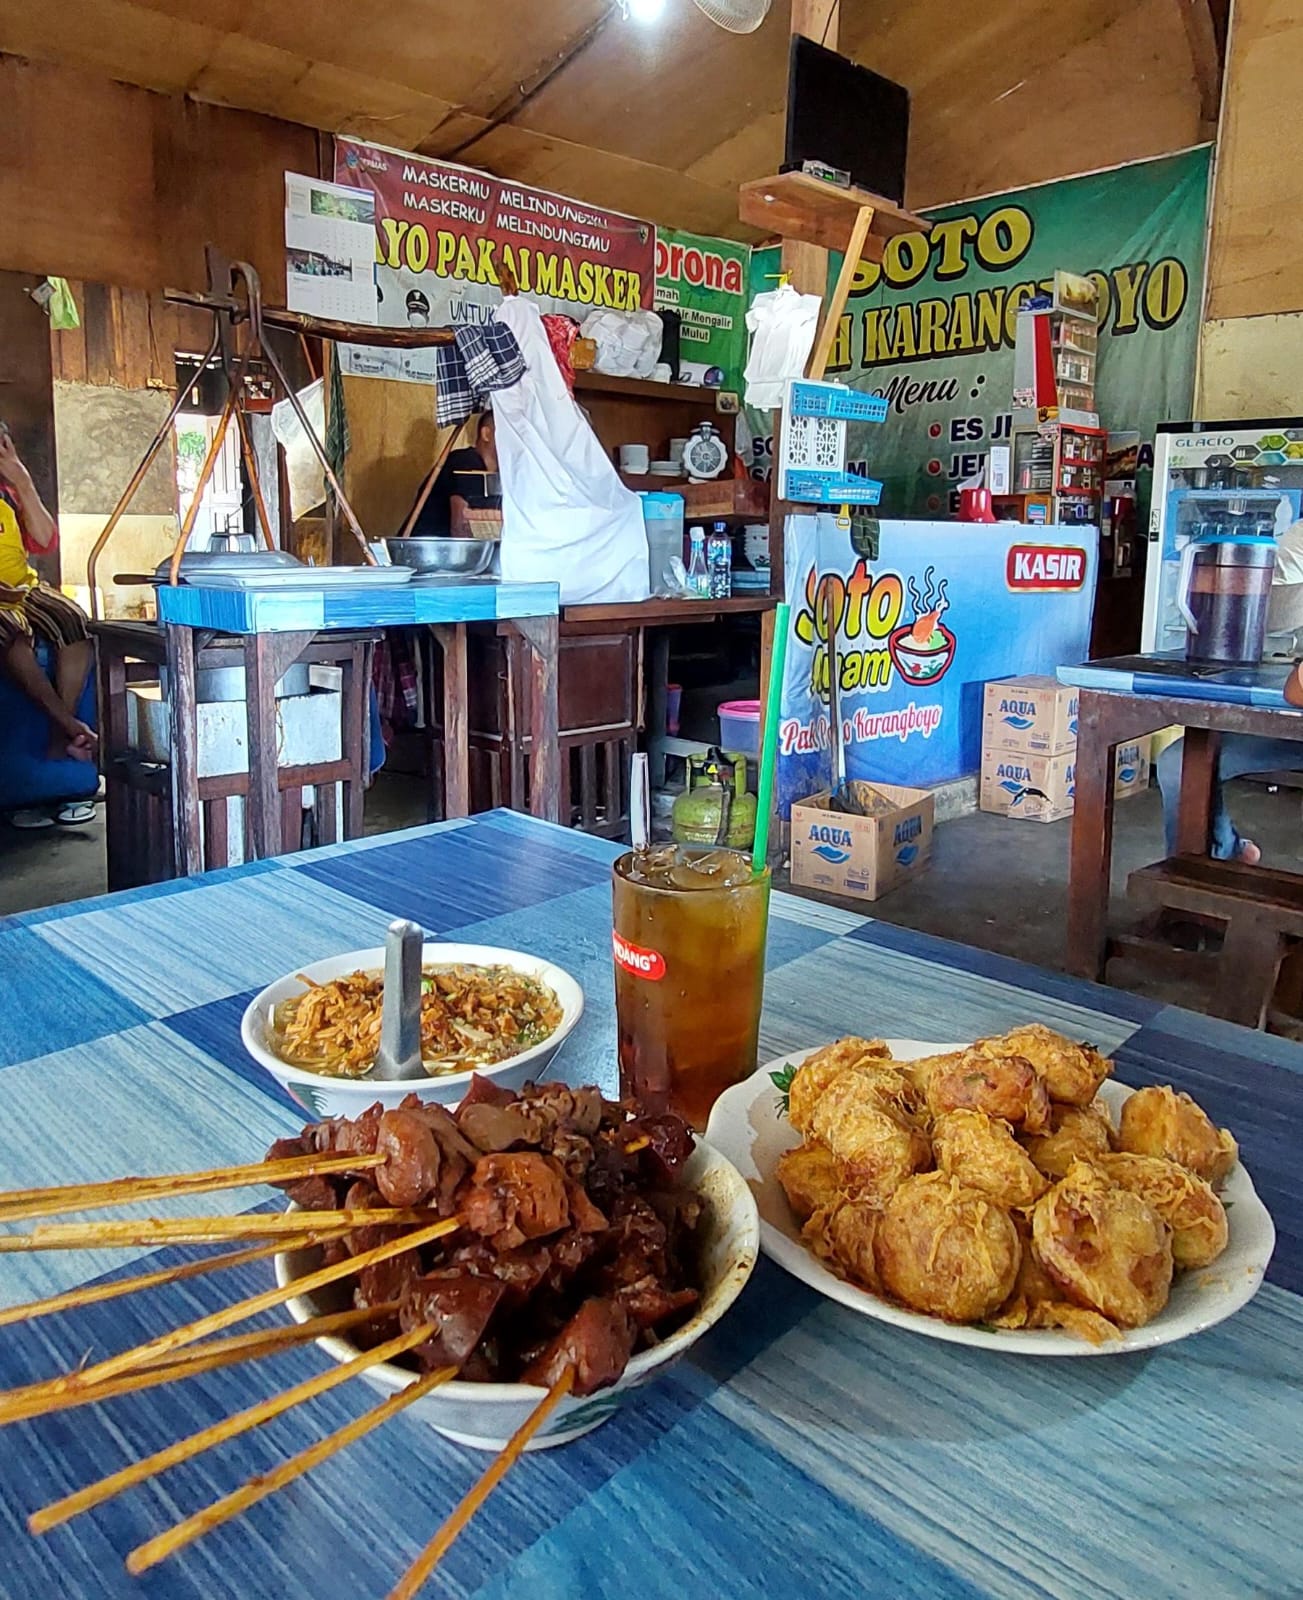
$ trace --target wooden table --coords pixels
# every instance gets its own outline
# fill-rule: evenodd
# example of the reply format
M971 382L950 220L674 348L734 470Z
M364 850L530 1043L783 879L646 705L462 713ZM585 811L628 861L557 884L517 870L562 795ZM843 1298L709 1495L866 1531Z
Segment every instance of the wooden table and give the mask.
M277 760L275 685L319 635L340 631L429 625L444 652L444 725L453 731L445 764L445 813L456 818L468 814L466 624L496 620L509 627L527 649L532 740L530 809L550 821L558 818L560 783L557 737L557 690L558 588L551 584L507 584L485 581L441 585L413 583L385 588L226 590L192 584L158 589L159 617L167 642L175 851L178 876L204 870L198 796L195 667L196 641L220 632L240 639L245 667L249 741L250 859L278 856L284 847L280 797L284 779ZM364 717L366 700L355 697L345 712Z
M765 1258L723 1321L589 1435L523 1457L440 1566L421 1600L674 1600L873 1596L877 1600L1276 1600L1298 1595L1303 1555L1297 1488L1303 1473L1303 1181L1295 1131L1303 1111L1303 1047L777 891L770 920L761 1061L853 1034L945 1041L972 1039L1036 1018L1109 1052L1120 1083L1185 1088L1238 1137L1244 1162L1279 1229L1276 1250L1257 1298L1226 1323L1144 1355L1032 1360L918 1336L825 1300ZM0 1143L0 1188L247 1163L306 1120L241 1047L240 1014L260 986L320 958L380 944L391 917L412 917L440 938L515 946L556 962L583 982L586 1010L550 1073L616 1090L609 867L621 848L509 811L248 866L159 895L145 890L8 918L2 931L0 1077L31 1136ZM6 1428L0 1492L0 1600L79 1595L100 1600L380 1600L489 1460L447 1441L409 1410L138 1581L123 1570L127 1550L376 1405L378 1395L355 1379L34 1539L24 1522L40 1506L333 1366L314 1345ZM273 1284L266 1260L6 1328L0 1343L0 1386L27 1384L114 1353ZM212 1251L182 1249L0 1254L0 1305L188 1261ZM213 1214L284 1205L283 1195L261 1188L167 1202L167 1214ZM258 1325L286 1325L283 1307Z
M1151 679L1130 665L1142 658L1121 658L1125 666L1099 662L1080 668L1060 669L1060 678L1079 687L1078 736L1067 923L1067 966L1077 976L1102 981L1109 952L1109 915L1114 797L1114 756L1118 746L1176 724L1186 728L1176 849L1178 855L1206 855L1220 734L1233 733L1303 741L1303 714L1288 707L1281 692L1290 668L1286 663L1225 677L1258 680L1249 684L1209 679Z
M147 622L94 621L89 625L96 645L101 735L100 765L105 779L107 883L110 890L162 881L176 875L176 816L168 772L142 757L129 738L128 685L140 681L157 681L169 662L169 643L164 631ZM340 758L311 765L280 766L277 775L282 817L282 844L298 849L293 820L303 816L303 788L312 786L315 841L325 844L361 836L368 753L366 707L375 634L352 631L315 635L296 658L304 664L337 668L341 676ZM200 829L202 870L229 865L227 801L236 795L248 800L253 778L250 770L195 778L193 799ZM242 640L195 630L192 652L196 669L245 667L247 676L249 636ZM342 808L337 806L336 785L342 786Z
M628 604L565 606L560 612L558 669L560 794L560 820L609 839L628 837L628 766L642 731L664 728L669 638L673 629L726 623L735 618L759 615L763 642L776 602L769 596L740 596L716 601L657 600ZM503 622L496 627L471 629L469 673L471 679L470 776L475 810L503 805L524 810L533 785L526 779L534 749L528 718L530 663L522 637ZM444 766L437 712L431 724L430 767L436 775ZM440 803L445 784L435 778L431 821L446 813Z

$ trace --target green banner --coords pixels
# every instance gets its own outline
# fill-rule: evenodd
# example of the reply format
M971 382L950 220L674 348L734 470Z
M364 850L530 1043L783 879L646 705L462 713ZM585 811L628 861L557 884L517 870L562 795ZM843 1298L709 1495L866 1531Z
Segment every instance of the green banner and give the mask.
M1148 442L1158 421L1190 416L1201 309L1205 227L1211 147L930 211L931 232L906 234L890 240L882 263L861 263L827 374L886 397L891 405L886 423L851 429L850 461L884 484L881 516L950 516L958 483L981 470L988 444L1009 439L1017 306L1032 294L1050 289L1056 269L1088 275L1098 283L1100 311L1096 406L1104 428L1137 431ZM776 249L753 254L750 281L754 294L769 286L765 276L778 270ZM841 264L830 259L830 288ZM756 439L757 465L765 449Z
M709 378L716 387L739 390L746 352L745 316L747 308L748 248L736 242L667 229L657 229L655 309L676 310L681 314L680 359L682 382L701 385Z

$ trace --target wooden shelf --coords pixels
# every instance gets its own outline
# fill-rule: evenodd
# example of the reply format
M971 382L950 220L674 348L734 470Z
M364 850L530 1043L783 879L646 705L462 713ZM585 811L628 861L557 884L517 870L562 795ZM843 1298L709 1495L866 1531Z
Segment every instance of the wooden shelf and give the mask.
M845 253L858 214L862 207L873 207L874 213L864 251L864 259L881 260L886 240L902 233L930 231L930 220L904 210L883 197L859 188L841 188L798 171L746 182L739 189L739 220L768 233Z
M716 396L722 391L707 387L612 376L590 371L580 371L575 374L576 392L582 391L609 394L648 400L701 404L712 412L717 410Z
M682 494L687 485L687 479L683 477L669 477L653 474L641 474L626 472L617 468L621 480L626 487L635 492L666 492Z
M722 615L756 614L771 610L778 602L774 595L746 595L714 600L685 600L651 599L644 602L624 604L573 605L562 607L561 626L596 622L629 626L646 626L706 623Z

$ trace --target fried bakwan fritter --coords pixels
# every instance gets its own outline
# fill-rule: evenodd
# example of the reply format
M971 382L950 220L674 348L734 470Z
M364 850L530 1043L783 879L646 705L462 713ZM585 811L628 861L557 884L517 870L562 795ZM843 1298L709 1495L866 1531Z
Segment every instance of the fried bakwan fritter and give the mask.
M1041 1023L1032 1023L1013 1029L1001 1036L977 1041L976 1048L997 1056L1018 1056L1028 1061L1043 1080L1052 1100L1077 1106L1086 1106L1093 1100L1101 1084L1113 1072L1113 1063L1089 1045L1074 1042Z
M964 1052L960 1050L938 1055L920 1058L910 1061L894 1062L895 1067L926 1096L928 1083L935 1072L943 1067L951 1065L961 1058Z
M846 1192L880 1209L903 1180L931 1162L931 1145L921 1125L894 1100L891 1086L877 1082L877 1076L848 1071L839 1075L820 1097L816 1104L810 1132L814 1139L824 1144L844 1164Z
M818 1143L806 1143L781 1154L776 1166L776 1174L796 1219L803 1223L816 1211L836 1204L840 1196L843 1180L841 1164L826 1146Z
M1061 1181L1038 1201L1032 1215L1033 1245L1040 1263L1062 1288L1066 1298L1124 1327L1139 1327L1151 1321L1167 1303L1174 1269L1170 1229L1155 1209L1138 1195L1114 1186L1108 1178L1086 1162L1076 1162Z
M1050 1100L1043 1081L1029 1062L1014 1055L995 1057L973 1047L935 1070L928 1077L926 1092L928 1104L934 1118L954 1109L972 1109L1005 1121L1027 1133L1042 1133L1050 1127Z
M1008 1124L977 1111L961 1108L941 1114L932 1125L931 1134L937 1167L1006 1208L1027 1207L1034 1203L1050 1184L1015 1138Z
M1022 1256L1014 1286L1009 1298L989 1320L994 1327L1017 1330L1064 1328L1095 1345L1121 1337L1115 1325L1097 1313L1066 1302L1061 1289L1041 1265L1032 1246L1030 1219L1016 1215L1013 1220L1022 1246Z
M874 1243L882 1213L864 1202L852 1199L843 1199L813 1214L803 1230L803 1235L818 1255L842 1275L875 1293L881 1292L881 1285L875 1262Z
M1114 1184L1143 1198L1164 1220L1172 1231L1172 1250L1175 1267L1188 1269L1207 1266L1221 1254L1228 1242L1228 1218L1224 1207L1211 1185L1185 1168L1164 1158L1118 1152L1097 1158L1097 1165Z
M1218 1188L1234 1165L1238 1155L1237 1143L1227 1129L1218 1130L1206 1114L1188 1094L1176 1092L1172 1087L1150 1087L1143 1088L1128 1098L1121 1110L1118 1145L1121 1150L1133 1154L1162 1157L1179 1164Z
M890 1061L890 1053L884 1041L847 1037L812 1053L798 1069L793 1078L788 1093L788 1116L793 1127L804 1135L808 1135L816 1102L823 1092L840 1073L862 1061Z
M1052 1105L1050 1131L1044 1134L1024 1137L1022 1142L1030 1158L1040 1171L1055 1179L1064 1177L1074 1160L1088 1160L1109 1152L1112 1147L1113 1131L1107 1108L1099 1101L1085 1107Z
M932 1172L910 1177L895 1190L875 1228L874 1257L883 1289L907 1306L957 1323L983 1320L1007 1299L1017 1277L1022 1247L1009 1214L979 1192L944 1173Z

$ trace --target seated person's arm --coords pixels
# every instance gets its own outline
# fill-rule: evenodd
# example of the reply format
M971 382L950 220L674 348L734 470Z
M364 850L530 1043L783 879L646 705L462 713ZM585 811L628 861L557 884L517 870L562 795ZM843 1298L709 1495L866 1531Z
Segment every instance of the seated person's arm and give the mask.
M44 553L51 551L57 544L57 524L41 500L29 472L19 457L11 435L0 423L0 476L9 486L17 503L19 520L25 545L29 552Z
M463 495L453 494L450 498L450 529L453 537L468 537L474 534L469 515L469 502Z

